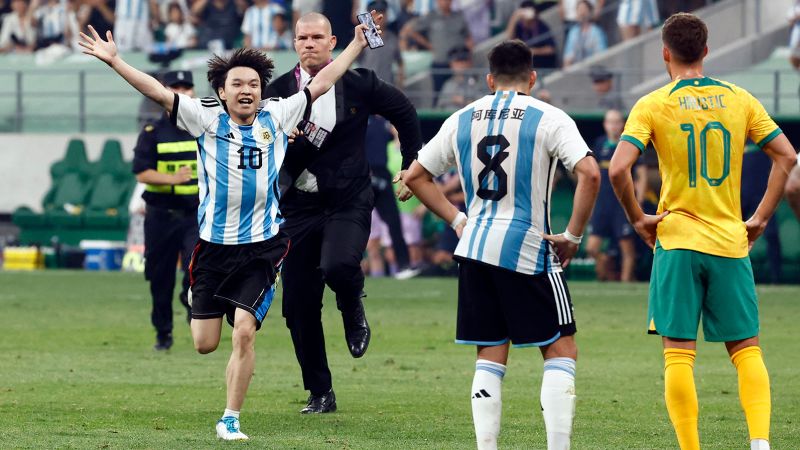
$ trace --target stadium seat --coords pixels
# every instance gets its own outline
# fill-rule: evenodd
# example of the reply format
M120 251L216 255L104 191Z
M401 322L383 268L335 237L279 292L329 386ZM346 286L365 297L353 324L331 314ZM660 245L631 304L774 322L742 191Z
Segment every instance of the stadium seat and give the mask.
M122 149L120 141L113 139L109 139L104 143L101 155L97 162L93 163L92 171L95 176L105 173L110 173L116 175L122 176L126 175L130 176L130 169L129 164L124 161L122 154Z
M128 217L127 212L127 202L130 195L130 181L131 175L124 175L107 172L99 175L93 185L83 216L85 226L91 228L100 228L113 227L127 224Z
M68 173L75 173L88 174L90 170L91 165L87 159L84 141L80 139L73 139L69 141L65 155L61 160L56 162L51 165L50 170L54 185L57 180L59 180Z
M83 175L78 173L66 173L59 181L51 203L45 206L45 216L49 224L53 225L69 227L79 227L81 223L80 215L66 210L65 208L68 204L75 208L80 209L84 207L89 187L87 182Z

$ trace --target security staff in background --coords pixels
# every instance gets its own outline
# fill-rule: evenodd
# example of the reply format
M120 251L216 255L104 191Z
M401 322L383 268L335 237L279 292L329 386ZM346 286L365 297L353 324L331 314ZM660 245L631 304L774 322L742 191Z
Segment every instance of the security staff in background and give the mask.
M308 402L301 414L334 412L337 407L327 360L321 317L323 291L326 285L336 294L337 307L341 311L348 348L353 357L359 358L366 352L371 335L362 303L364 277L360 264L368 239L374 197L364 143L368 117L375 113L387 119L398 131L403 159L402 168L408 168L421 146L421 130L415 109L403 93L377 77L374 71L360 68L349 71L325 94L316 100L304 122L298 127L306 134L289 146L282 171L283 185L290 186L281 199L280 210L285 220L280 229L291 237L291 246L282 268L283 294L283 311L301 369L305 389L310 391ZM266 97L288 97L297 92L330 61L336 40L327 17L317 13L309 13L298 19L295 29L295 45L300 61L294 68L271 83L266 90Z
M191 318L187 295L189 286L188 265L192 251L198 239L197 213L199 200L197 180L197 143L189 133L175 127L164 113L159 120L145 126L138 138L133 161L133 170L138 181L146 186L142 196L146 203L145 225L145 277L149 282L153 302L151 320L156 330L155 350L168 350L172 345L173 314L172 303L176 278L176 268L179 254L184 273L182 288L179 298L188 311L187 320ZM172 71L164 74L161 81L173 92L194 96L192 73L188 71Z

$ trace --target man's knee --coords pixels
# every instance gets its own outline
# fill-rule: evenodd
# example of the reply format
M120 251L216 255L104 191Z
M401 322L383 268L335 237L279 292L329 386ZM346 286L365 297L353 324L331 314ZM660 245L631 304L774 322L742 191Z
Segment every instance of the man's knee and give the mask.
M200 354L207 354L215 351L218 346L219 340L198 338L194 340L194 346L196 351Z
M248 321L247 322L243 321L235 324L232 334L232 340L234 349L240 350L240 351L252 349L254 345L256 329L256 323Z
M338 261L329 261L322 264L321 268L325 282L335 291L341 288L347 288L359 281L359 274L361 274L361 268L359 264L351 264L340 260Z

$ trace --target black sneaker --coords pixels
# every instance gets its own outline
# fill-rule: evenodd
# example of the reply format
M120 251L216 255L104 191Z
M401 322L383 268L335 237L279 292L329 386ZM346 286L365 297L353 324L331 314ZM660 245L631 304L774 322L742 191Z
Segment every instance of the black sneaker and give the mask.
M154 350L159 351L164 351L168 350L172 347L173 343L173 338L171 333L164 335L157 335L157 341L154 346Z

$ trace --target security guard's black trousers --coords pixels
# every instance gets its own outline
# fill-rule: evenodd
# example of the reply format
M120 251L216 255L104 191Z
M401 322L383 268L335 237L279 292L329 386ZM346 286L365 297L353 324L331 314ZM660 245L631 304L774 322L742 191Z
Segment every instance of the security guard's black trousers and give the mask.
M283 292L283 313L292 338L297 358L300 364L305 388L315 395L322 395L332 388L331 374L327 361L321 316L323 292L326 284L335 292L338 310L347 311L355 307L363 291L364 277L360 264L369 235L373 195L371 187L367 186L362 193L346 205L327 210L321 201L320 194L305 193L294 190L290 191L281 208L287 220L281 229L291 237L291 246L282 268Z
M149 280L153 304L151 320L159 336L165 336L173 331L173 314L172 303L176 278L176 270L179 254L184 272L182 293L186 293L189 287L188 264L198 236L196 210L174 210L147 205L144 228L145 232L145 276Z

